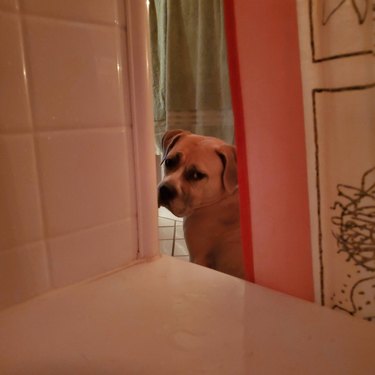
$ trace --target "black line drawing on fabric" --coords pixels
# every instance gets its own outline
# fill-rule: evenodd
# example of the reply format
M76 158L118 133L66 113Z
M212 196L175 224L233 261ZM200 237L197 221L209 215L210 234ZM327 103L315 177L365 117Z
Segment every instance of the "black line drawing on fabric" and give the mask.
M345 312L351 315L360 315L364 319L370 321L375 320L375 311L373 306L375 303L375 275L370 277L364 278L356 282L353 286L350 291L350 307L348 308L343 307L343 301L338 298L339 302L332 307L335 310L340 310ZM348 285L344 284L342 288L344 288ZM342 289L343 295L346 291ZM335 294L332 299L336 298Z
M322 5L323 9L322 14L322 25L326 25L334 14L340 9L342 5L346 3L349 0L324 0ZM351 0L352 7L355 12L357 16L358 22L359 24L363 24L367 16L369 8L370 2L369 0Z
M321 201L321 184L320 186L321 174L320 167L321 159L319 145L319 140L320 138L318 128L317 103L317 96L321 94L337 94L342 92L346 92L367 90L371 90L375 89L375 82L364 85L330 88L316 88L311 90L312 98L313 119L314 137L315 159L315 168L316 190L317 206L318 228L318 244L319 272L320 302L323 307L326 303L325 288L325 270L323 241L321 209L322 206Z
M337 11L347 0L324 0L323 5L323 15L321 20L314 20L314 11L319 3L313 0L309 0L309 18L310 40L310 44L313 64L337 59L353 57L370 54L373 55L373 49L346 52L335 54L328 56L322 56L318 57L316 50L315 29L314 25L322 23L323 25L327 24L329 20ZM351 0L354 12L355 11L357 16L359 25L362 25L365 21L369 12L369 0ZM328 2L330 3L328 7Z
M337 230L332 232L337 242L338 248L338 253L344 253L346 256L346 261L354 263L356 270L354 275L348 273L347 278L354 278L364 272L368 275L355 282L350 290L350 294L348 297L348 283L343 283L339 296L334 295L331 299L336 302L332 309L339 309L353 315L359 315L365 319L370 321L375 319L375 308L374 310L375 299L375 166L365 172L361 179L360 186L352 186L341 184L337 184L338 198L330 209L337 211L331 220ZM369 272L374 274L373 276L368 276Z
M339 250L338 253L344 253L347 257L346 261L352 261L357 266L362 267L366 270L371 271L375 271L375 167L364 173L359 187L352 186L341 184L337 185L338 195L338 199L331 208L339 213L331 218L332 222L339 230L332 233L336 239Z

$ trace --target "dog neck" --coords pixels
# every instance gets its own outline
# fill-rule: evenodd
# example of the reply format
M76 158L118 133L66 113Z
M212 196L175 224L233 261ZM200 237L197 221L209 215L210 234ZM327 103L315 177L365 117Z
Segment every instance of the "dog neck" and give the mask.
M220 212L220 218L224 218L227 216L226 213L230 213L230 215L233 219L237 220L237 215L233 215L233 212L238 213L238 219L239 217L239 197L238 186L232 193L228 193L224 196L217 200L196 208L194 210L191 214L184 218L184 221L192 217L207 215L212 215L213 221L217 215L218 209Z

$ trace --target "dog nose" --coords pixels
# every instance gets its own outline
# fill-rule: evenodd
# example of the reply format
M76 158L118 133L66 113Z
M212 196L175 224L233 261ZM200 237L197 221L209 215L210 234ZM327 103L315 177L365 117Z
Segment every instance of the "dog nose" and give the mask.
M165 205L166 205L177 196L177 190L172 186L168 184L163 184L159 186L158 191L158 203L159 207Z

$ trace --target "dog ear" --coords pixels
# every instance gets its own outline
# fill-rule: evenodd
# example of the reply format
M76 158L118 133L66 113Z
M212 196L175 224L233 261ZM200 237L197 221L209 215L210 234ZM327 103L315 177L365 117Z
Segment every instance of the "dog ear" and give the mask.
M236 189L238 185L237 170L237 165L236 150L234 146L227 144L223 144L225 145L220 146L216 151L221 160L223 164L223 172L222 176L223 184L225 188L229 193L233 193Z
M161 163L162 165L165 160L167 155L172 148L183 135L191 134L191 132L180 129L174 129L168 131L163 135L162 142L161 141L162 145L163 154Z

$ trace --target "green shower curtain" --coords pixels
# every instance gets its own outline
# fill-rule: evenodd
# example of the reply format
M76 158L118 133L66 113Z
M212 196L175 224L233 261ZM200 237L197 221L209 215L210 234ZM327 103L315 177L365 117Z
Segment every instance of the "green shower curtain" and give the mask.
M157 149L160 154L160 140L166 130L176 128L186 129L198 134L216 136L230 143L233 143L233 121L229 83L223 9L222 0L150 0L150 22L153 80L155 132Z

